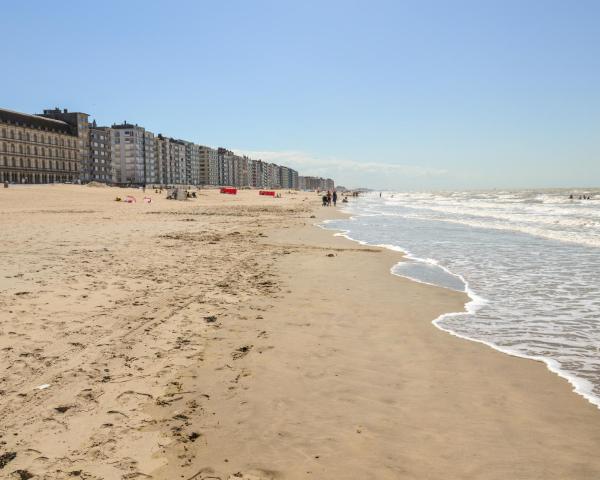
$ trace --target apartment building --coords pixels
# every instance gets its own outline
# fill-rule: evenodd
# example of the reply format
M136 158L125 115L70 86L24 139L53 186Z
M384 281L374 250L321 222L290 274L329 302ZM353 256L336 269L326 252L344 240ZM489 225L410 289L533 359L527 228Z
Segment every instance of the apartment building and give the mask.
M168 184L185 184L187 179L186 174L186 143L180 140L170 139L169 146L170 144L171 177L169 179Z
M289 188L297 190L299 187L299 178L298 171L297 171L293 169L289 169L289 172L290 184Z
M298 172L295 170L285 166L279 167L280 177L280 182L281 188L294 189L298 189Z
M271 188L281 188L281 177L280 166L270 162L267 166L267 185Z
M26 114L0 108L0 181L19 183L39 183L74 182L79 180L81 162L78 127L65 121L34 115Z
M241 187L246 187L251 186L251 170L250 159L246 156L233 155L233 170L232 181L234 186Z
M85 182L93 181L110 184L114 182L114 173L112 167L111 145L110 128L98 126L94 120L88 127L89 137L89 147L88 160L82 167L81 176L81 180Z
M234 158L235 156L233 152L224 148L220 147L218 149L218 185L225 186L234 186Z
M298 188L305 190L333 190L335 187L335 183L331 178L325 179L321 177L305 176L298 176Z
M283 188L289 188L289 171L288 167L284 166L280 166L279 169L279 183L282 189Z
M251 186L258 188L267 188L269 187L268 183L266 163L260 160L251 160L250 165Z
M111 129L111 157L114 174L114 182L121 184L132 184L143 185L155 183L158 175L155 153L155 138L154 134L137 125L125 123L119 124L112 124Z
M0 108L0 180L21 183L82 182L95 181L107 183L143 185L158 183L166 185L213 185L266 188L284 188L333 189L333 180L316 177L299 177L298 172L288 167L251 159L247 156L237 155L225 148L215 149L190 142L153 134L137 124L121 123L106 127L98 126L95 121L89 124L89 114L55 108L38 115L30 115Z
M187 141L166 137L160 134L155 137L155 150L157 169L157 182L164 185L199 185L205 183L202 179L207 177L210 174L208 166L212 162L216 165L216 151L211 152L206 150L207 148Z
M191 142L186 142L186 183L190 185L196 185L196 186L200 184L200 146Z
M169 156L170 152L168 142L169 144L169 138L165 137L161 134L158 134L155 138L154 147L155 145L155 157L157 174L156 183L163 185L169 185L168 178L170 178L170 167Z
M89 152L89 114L81 112L70 112L66 109L53 108L55 109L45 109L40 116L66 122L76 129L77 140L80 177L90 167L89 163L90 159Z
M198 184L203 185L219 185L218 150L205 146L199 146L199 180Z

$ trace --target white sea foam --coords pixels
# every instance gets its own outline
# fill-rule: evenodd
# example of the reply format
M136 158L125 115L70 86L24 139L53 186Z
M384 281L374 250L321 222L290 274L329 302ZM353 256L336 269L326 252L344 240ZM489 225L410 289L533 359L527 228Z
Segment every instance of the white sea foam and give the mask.
M391 273L424 283L465 291L470 299L464 311L445 314L434 320L435 326L458 337L479 342L511 355L544 362L550 370L569 381L576 392L600 407L600 302L600 288L596 279L600 277L600 200L568 200L569 191L545 192L471 192L392 194L362 198L344 207L353 216L348 220L336 220L325 223L324 228L340 230L337 234L366 245L376 245L402 252L405 260L391 267ZM598 190L584 193L598 197ZM452 277L462 283L449 282Z

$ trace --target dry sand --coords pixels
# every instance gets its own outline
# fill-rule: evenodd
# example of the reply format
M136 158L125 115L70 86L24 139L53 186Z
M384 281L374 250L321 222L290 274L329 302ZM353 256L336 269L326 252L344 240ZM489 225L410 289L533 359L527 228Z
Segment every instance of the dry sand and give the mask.
M508 356L439 331L430 322L443 312L462 310L464 295L391 276L388 269L400 258L397 253L357 245L312 225L335 211L319 207L320 198L313 194L285 194L283 199L259 197L254 190L227 197L210 190L187 202L168 201L149 191L154 203L141 204L142 191L72 186L30 186L0 190L1 265L0 284L0 478L69 479L185 479L600 479L600 412L539 363ZM116 203L114 197L134 193L137 204Z

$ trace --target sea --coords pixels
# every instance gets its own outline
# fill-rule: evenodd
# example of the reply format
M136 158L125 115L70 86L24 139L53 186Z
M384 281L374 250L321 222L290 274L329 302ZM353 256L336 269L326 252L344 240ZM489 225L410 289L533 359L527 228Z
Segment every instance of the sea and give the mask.
M391 273L420 282L467 293L469 298L464 311L444 314L433 322L436 327L462 338L483 343L504 353L544 362L551 371L568 380L575 391L600 408L600 189L513 190L432 192L371 192L350 200L343 208L352 217L328 221L322 226L363 244L376 245L403 252L406 258L391 268Z

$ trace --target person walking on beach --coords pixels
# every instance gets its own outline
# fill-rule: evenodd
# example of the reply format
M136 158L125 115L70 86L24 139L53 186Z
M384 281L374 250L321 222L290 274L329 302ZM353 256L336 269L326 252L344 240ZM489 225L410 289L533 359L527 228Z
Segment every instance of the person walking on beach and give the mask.
M331 204L331 197L332 199L331 191L328 190L327 195L327 203L329 207Z
M334 190L332 196L333 203L334 207L336 206L337 198L337 194L336 190Z

